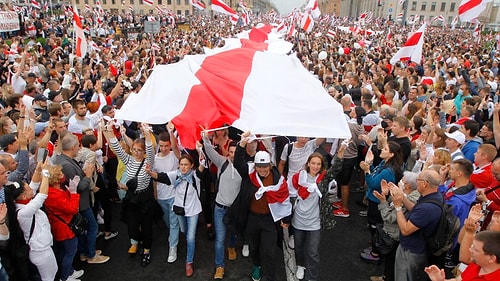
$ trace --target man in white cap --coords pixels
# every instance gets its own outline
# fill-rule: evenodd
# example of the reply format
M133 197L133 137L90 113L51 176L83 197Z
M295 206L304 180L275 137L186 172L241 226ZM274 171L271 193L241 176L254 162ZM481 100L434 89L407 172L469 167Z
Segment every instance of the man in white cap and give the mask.
M451 155L451 160L463 159L464 155L460 149L461 145L465 142L465 135L461 132L457 130L451 133L444 133L447 137L445 144Z

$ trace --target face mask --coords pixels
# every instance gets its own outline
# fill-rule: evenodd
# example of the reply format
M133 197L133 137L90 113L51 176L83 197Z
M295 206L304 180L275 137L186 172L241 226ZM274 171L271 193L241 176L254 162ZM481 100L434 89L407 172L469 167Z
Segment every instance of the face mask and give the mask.
M463 90L461 89L458 90L458 95L463 95Z

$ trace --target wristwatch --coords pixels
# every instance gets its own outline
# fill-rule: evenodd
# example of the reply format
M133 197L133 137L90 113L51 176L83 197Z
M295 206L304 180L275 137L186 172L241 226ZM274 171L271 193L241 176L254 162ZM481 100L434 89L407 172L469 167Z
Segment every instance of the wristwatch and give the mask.
M49 170L45 169L43 169L42 172L43 177L49 178L50 177L50 173Z
M402 207L397 207L395 208L396 212L402 211Z

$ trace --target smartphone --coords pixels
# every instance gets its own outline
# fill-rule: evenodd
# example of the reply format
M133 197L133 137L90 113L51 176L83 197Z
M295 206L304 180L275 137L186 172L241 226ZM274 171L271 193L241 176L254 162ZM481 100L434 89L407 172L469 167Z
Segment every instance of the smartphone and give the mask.
M45 162L46 159L48 154L48 150L44 148L39 148L37 152L37 162Z
M440 107L441 105L442 98L439 97L437 98L436 107Z
M339 74L338 77L338 81L343 81L343 76Z

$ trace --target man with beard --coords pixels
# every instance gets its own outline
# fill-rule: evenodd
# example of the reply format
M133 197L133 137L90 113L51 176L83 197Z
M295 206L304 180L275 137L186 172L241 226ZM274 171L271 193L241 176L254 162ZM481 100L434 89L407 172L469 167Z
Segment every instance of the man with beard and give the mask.
M91 121L89 117L85 116L87 115L87 108L84 101L82 100L76 100L73 104L75 115L72 116L68 121L68 131L78 136L79 134L81 137L83 129L90 128L94 129L94 125Z

